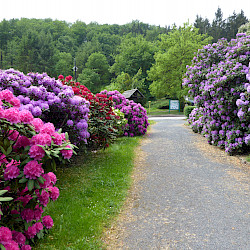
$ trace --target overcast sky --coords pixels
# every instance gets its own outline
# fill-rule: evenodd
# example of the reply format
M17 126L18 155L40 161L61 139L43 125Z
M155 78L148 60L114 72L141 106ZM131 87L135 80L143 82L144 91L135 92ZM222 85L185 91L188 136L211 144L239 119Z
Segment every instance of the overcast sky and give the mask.
M169 0L171 1L165 0L0 0L0 22L4 19L8 20L14 18L50 18L60 20L64 20L72 23L77 20L81 20L87 24L91 22L97 22L100 24L125 24L131 22L132 20L136 20L153 25L168 26L174 24L174 23L179 26L188 21L193 24L197 14L204 18L207 17L211 22L214 18L217 7L221 8L225 19L235 11L236 13L240 13L241 9L244 11L246 17L250 20L250 0Z

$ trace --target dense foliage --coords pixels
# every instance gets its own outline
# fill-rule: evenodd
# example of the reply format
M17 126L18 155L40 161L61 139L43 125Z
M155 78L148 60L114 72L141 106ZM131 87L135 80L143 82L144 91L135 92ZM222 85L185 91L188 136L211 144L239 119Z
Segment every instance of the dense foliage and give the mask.
M113 98L114 103L114 107L118 109L125 114L125 119L127 119L127 123L125 126L124 134L125 136L129 136L131 137L139 135L143 135L146 133L148 125L149 125L148 120L146 109L139 103L139 104L134 102L134 101L126 99L119 91L109 91L105 90L101 92L101 93Z
M51 200L53 201L57 199L59 195L59 189L54 186L57 180L55 174L50 171L52 167L55 168L55 158L60 160L65 159L70 159L73 153L74 146L67 140L67 135L63 133L55 131L55 126L51 123L44 123L41 119L33 117L30 111L24 110L19 110L21 104L19 99L15 97L11 91L4 90L0 92L0 128L1 132L0 137L0 190L9 191L3 195L12 197L12 201L5 201L3 196L1 199L2 203L0 209L0 247L3 246L7 249L30 249L29 242L34 242L35 237L42 238L45 233L53 226L53 220L49 215L43 216L44 209Z
M88 88L78 82L74 81L71 76L64 77L60 74L59 78L65 86L66 85L71 86L76 96L80 96L88 100L90 104L89 108L88 125L88 132L91 134L87 141L87 148L91 150L104 149L108 147L119 135L123 133L124 126L123 117L120 113L118 114L113 107L113 99L104 94L98 94L94 95Z
M159 98L166 96L179 99L183 96L182 87L182 80L183 76L186 71L186 65L190 64L195 52L204 45L208 44L212 39L206 35L202 35L198 33L198 29L188 24L184 24L184 26L177 29L174 26L173 30L166 35L161 35L158 43L159 47L159 51L155 55L155 62L148 73L148 79L152 81L152 83L149 87L151 94L156 97Z
M189 122L194 131L202 133L207 138L209 143L225 148L225 151L231 153L249 151L250 143L250 110L249 106L250 96L250 67L249 63L250 59L250 37L243 34L238 34L236 39L232 39L229 43L226 39L221 39L218 43L210 44L203 47L193 59L192 65L188 69L183 85L189 89L189 92L194 98L197 108L193 110L190 116Z
M75 96L71 87L65 86L59 81L57 81L53 78L49 77L46 73L41 74L37 73L30 73L27 75L12 69L4 71L0 71L0 89L8 89L14 93L17 96L21 103L21 110L27 110L31 112L34 117L38 117L43 119L43 121L53 123L57 129L61 128L70 135L70 138L74 143L81 142L85 143L89 135L87 131L87 123L89 108L89 103L83 98Z
M63 21L48 19L30 19L23 18L19 19L3 20L0 23L0 69L15 68L26 74L29 72L45 72L52 77L56 77L61 74L65 75L73 75L72 69L74 65L74 57L78 69L76 77L80 83L84 85L94 93L98 93L107 86L111 84L109 90L114 90L114 84L120 92L126 90L126 88L138 88L149 98L150 94L148 89L153 80L148 79L148 72L155 60L154 56L158 49L159 36L168 33L176 27L172 23L171 26L162 27L143 23L137 20L124 25L100 25L96 23L87 24L81 21L77 21L73 24ZM225 21L222 17L222 12L218 10L211 26L208 20L204 20L200 16L193 25L198 28L201 34L207 33L217 42L218 38L224 37L232 39L241 25L248 21L243 12L231 15L227 20L224 26ZM186 56L178 53L178 58Z
M240 26L248 22L247 18L244 14L244 12L242 9L241 12L237 14L235 12L226 19L224 19L223 14L221 8L218 8L215 14L215 16L214 20L210 23L210 21L206 18L201 18L203 17L197 15L194 24L195 27L199 29L199 33L202 34L208 34L208 35L213 37L213 41L211 42L217 42L220 38L224 37L225 38L229 41L235 38L237 33Z

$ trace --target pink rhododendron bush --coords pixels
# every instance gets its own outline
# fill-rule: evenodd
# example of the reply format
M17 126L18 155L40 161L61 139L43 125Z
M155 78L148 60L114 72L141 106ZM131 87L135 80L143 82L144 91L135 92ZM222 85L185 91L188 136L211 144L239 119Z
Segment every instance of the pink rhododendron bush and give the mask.
M45 122L52 122L57 129L62 128L64 132L69 132L70 140L77 145L81 142L86 143L89 134L87 130L88 124L87 125L89 108L89 102L79 96L75 96L74 92L70 86L63 85L60 81L50 77L45 73L41 74L37 73L30 73L26 75L16 70L10 69L3 71L0 70L0 90L8 89L17 96L21 103L20 109L30 111L33 116L40 118Z
M56 176L51 170L55 168L55 158L60 161L70 159L73 153L74 145L69 142L67 133L56 132L54 125L51 123L45 123L39 118L34 118L30 111L23 109L20 110L21 104L20 99L15 97L11 91L4 90L0 92L0 192L0 206L0 247L4 247L7 249L30 249L29 244L37 239L43 237L53 225L53 220L49 215L43 216L44 209L50 201L55 201L59 195L59 190L55 185L57 180ZM8 197L12 197L11 201Z
M124 134L125 136L129 136L131 137L139 135L143 135L147 132L147 128L149 124L146 109L140 104L134 102L134 101L126 99L119 91L109 91L105 90L100 93L104 94L113 98L114 106L115 108L120 110L125 115L125 119L127 119L127 123L125 126Z
M202 134L206 137L209 143L226 149L224 150L230 153L249 152L250 146L250 63L250 37L245 34L238 34L236 39L232 39L229 43L226 39L222 39L211 45L204 46L193 59L192 65L188 69L183 85L189 89L189 92L194 98L197 108L193 110L189 117L189 122L193 130Z

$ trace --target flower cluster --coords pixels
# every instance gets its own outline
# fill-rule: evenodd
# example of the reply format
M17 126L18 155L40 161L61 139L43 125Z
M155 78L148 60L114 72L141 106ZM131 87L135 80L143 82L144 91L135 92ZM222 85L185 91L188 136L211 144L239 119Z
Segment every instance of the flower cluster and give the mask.
M129 136L131 137L139 135L143 135L146 133L148 125L149 125L148 120L146 109L140 104L134 102L134 101L126 99L118 90L107 92L109 91L105 90L100 93L105 94L107 94L105 95L112 97L114 102L114 107L124 113L126 120L127 118L127 123L125 126L124 134L125 136Z
M87 123L89 108L89 102L79 96L75 96L71 87L63 85L60 81L51 78L45 73L41 74L37 73L30 73L26 75L18 71L11 69L3 71L0 70L0 90L8 89L16 95L21 104L20 110L29 111L35 117L39 117L45 122L50 122L54 124L57 129L61 128L66 132L68 132L72 142L77 143L82 141L86 143L86 141L89 136L87 129ZM66 123L69 119L71 123ZM84 124L84 126L79 126L79 124Z
M43 216L43 210L50 201L55 201L59 196L59 189L55 186L57 179L54 173L49 171L51 165L55 164L55 158L59 159L69 159L72 155L74 146L67 140L67 134L56 132L53 123L45 123L39 118L34 118L30 111L17 109L21 106L19 99L15 97L10 90L0 91L0 128L1 132L0 137L0 190L8 190L8 196L13 197L12 201L3 203L0 208L0 243L7 249L31 249L27 242L35 237L41 238L53 225L53 220L49 215Z
M103 148L104 149L108 147L110 143L112 143L120 133L120 130L124 128L120 124L120 120L121 122L120 116L115 113L113 107L113 101L112 97L108 97L104 94L97 94L95 95L86 87L77 82L73 81L71 76L67 76L65 79L61 74L58 78L62 81L62 83L66 85L71 86L76 96L80 96L85 99L89 101L90 105L89 109L88 130L90 136L87 141L87 148L91 150L95 150ZM68 123L72 123L69 119Z
M193 59L192 66L187 66L188 70L182 84L189 89L189 92L194 98L197 108L193 110L189 117L189 121L194 131L202 134L207 138L209 143L225 148L225 152L234 153L249 150L250 142L249 138L250 136L250 110L249 106L250 96L250 66L249 62L250 58L250 37L243 34L238 34L236 38L228 42L224 39L219 40L218 43L210 44L202 48Z

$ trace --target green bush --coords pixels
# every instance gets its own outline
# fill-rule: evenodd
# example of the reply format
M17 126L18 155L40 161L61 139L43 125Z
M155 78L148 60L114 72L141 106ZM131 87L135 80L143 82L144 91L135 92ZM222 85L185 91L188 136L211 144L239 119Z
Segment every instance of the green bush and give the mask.
M184 114L188 119L189 117L189 116L192 111L195 107L196 106L185 106L184 109Z
M169 109L169 100L167 99L163 100L159 100L156 104L155 107L158 109Z

